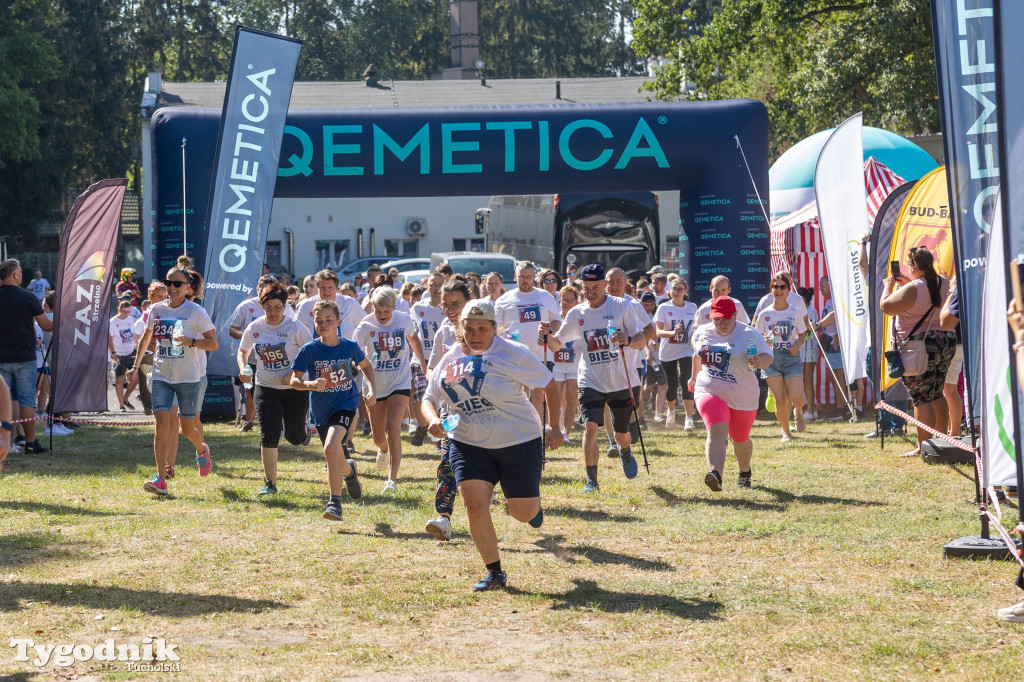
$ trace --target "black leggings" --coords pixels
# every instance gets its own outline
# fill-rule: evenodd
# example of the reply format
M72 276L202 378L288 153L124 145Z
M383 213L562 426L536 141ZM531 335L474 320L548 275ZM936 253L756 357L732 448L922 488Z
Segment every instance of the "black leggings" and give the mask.
M676 402L679 388L682 386L683 400L693 400L694 396L692 392L688 390L688 383L692 373L692 357L686 357L675 360L662 361L667 380L666 400L670 402Z
M255 410L260 424L260 443L262 447L277 448L282 434L282 421L286 440L293 445L300 445L305 442L307 425L307 411L309 398L307 392L289 388L274 389L256 385L254 393Z

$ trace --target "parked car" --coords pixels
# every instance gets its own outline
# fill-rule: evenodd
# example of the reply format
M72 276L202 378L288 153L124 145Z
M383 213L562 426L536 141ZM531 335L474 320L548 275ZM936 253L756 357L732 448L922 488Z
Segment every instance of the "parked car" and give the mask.
M430 267L430 258L407 258L381 263L381 268L384 273L388 273L392 267L397 269L401 274L413 270L424 270Z
M341 282L352 282L356 273L365 275L367 268L374 264L382 265L387 262L388 257L381 255L356 259L348 263L336 271Z
M411 282L418 285L422 279L429 277L432 271L428 269L420 269L418 270L409 270L399 273L399 279L397 285L400 289L400 284Z
M517 286L515 282L515 267L516 259L508 255L467 251L445 252L431 254L430 269L432 271L443 262L448 263L455 274L464 274L468 272L478 272L482 277L493 271L501 275L505 288L510 289Z

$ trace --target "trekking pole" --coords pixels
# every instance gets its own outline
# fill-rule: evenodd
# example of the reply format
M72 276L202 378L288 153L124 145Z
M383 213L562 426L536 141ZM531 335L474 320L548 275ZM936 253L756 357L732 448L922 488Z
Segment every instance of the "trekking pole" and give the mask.
M542 400L543 400L542 407L542 469L546 462L546 437L548 410L547 406L546 387L543 389ZM547 360L548 352L547 335L543 336L544 361L544 365L547 369L548 362Z
M812 335L815 339L825 361L832 376L833 382L838 388L840 386L839 382L828 358L825 350L821 343L817 333L811 330ZM855 409L849 400L846 395L846 391L840 391L841 394L851 414L851 422L857 422L858 418Z
M641 449L644 461L644 466L650 476L650 469L640 426L637 405L632 389L631 380L629 370L625 356L624 347L620 347L619 352L626 375L628 390L630 401L637 427Z

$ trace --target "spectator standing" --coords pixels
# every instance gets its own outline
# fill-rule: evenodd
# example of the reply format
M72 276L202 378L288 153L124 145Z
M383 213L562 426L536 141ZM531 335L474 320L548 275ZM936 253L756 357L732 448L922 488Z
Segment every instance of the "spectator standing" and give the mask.
M46 293L51 287L50 283L43 277L41 271L36 270L32 281L28 284L27 289L33 293L40 301L42 301Z

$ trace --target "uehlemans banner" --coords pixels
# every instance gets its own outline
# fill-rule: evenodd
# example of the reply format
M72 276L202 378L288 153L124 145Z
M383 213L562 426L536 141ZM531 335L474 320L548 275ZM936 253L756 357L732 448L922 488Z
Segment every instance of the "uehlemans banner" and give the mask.
M254 294L255 283L260 276L271 212L286 118L301 44L299 40L242 27L236 33L221 122L209 209L207 215L204 306L219 331L227 329L232 314L239 303ZM233 375L237 373L237 341L231 340L209 356L208 374Z
M127 185L127 179L107 179L92 185L75 202L63 230L58 261L52 345L52 413L71 412L101 412L107 409L108 318L113 287L113 267L118 238L122 205Z
M964 350L964 369L975 417L980 406L982 366L982 327L980 317L988 236L991 230L992 213L1000 182L1000 163L997 135L994 0L932 0L933 32L952 225L955 242L956 270L960 295L961 326Z

